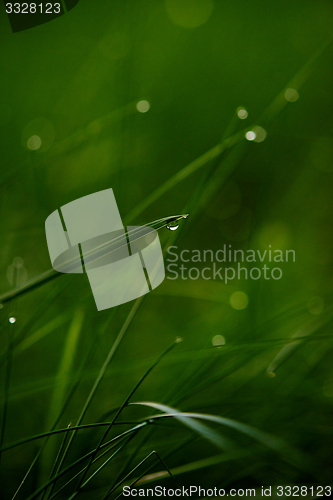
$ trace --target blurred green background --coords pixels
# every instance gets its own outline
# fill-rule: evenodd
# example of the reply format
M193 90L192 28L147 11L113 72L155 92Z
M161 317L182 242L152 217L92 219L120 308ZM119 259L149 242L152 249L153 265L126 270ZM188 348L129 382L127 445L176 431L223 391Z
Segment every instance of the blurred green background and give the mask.
M77 494L84 499L104 498L113 482L120 481L154 449L175 475L151 479L150 485L199 484L206 487L251 488L280 484L329 484L331 480L333 386L332 359L332 302L333 74L331 37L333 8L331 1L290 0L277 2L204 0L128 1L81 0L72 11L54 21L13 35L1 4L0 40L1 264L0 295L51 268L45 237L45 218L57 208L77 198L112 186L123 219L138 225L188 211L190 215L175 232L160 230L161 243L184 249L220 249L226 244L238 249L295 249L296 262L281 263L282 280L235 280L231 282L169 279L142 300L84 416L83 423L110 421L110 410L121 405L144 373L178 336L184 340L165 356L132 397L130 401L153 401L191 412L209 413L237 420L285 441L280 451L226 426L203 422L230 440L224 450L171 417L143 429ZM60 429L76 423L94 382L134 303L98 313L86 277L66 274L8 303L1 310L1 418L3 445L51 430L68 395L71 399L55 425ZM43 438L3 451L1 459L1 498L12 498L41 447L46 443L16 498L26 499L48 480L63 438L54 435L47 441ZM224 139L236 135L236 141L227 150L180 180L150 203L151 197L167 180ZM78 431L62 466L66 467L97 445L103 431L98 428ZM136 421L158 412L148 408L132 407L123 409L119 420ZM164 471L162 463L153 457L129 475L129 483L151 467L153 472ZM244 132L262 126L268 135L262 142L246 141ZM43 498L49 498L81 468L72 468ZM75 480L55 498L69 498L79 482ZM235 110L244 106L249 116L241 120ZM240 306L232 297L242 297Z

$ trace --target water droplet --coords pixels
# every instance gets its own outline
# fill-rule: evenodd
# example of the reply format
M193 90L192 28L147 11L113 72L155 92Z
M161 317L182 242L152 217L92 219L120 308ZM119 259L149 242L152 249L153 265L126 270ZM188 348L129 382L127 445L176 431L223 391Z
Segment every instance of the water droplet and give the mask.
M183 215L183 218L186 219L189 215L190 214L187 214Z
M182 337L178 337L175 339L175 343L180 343L184 340L183 339Z
M9 320L10 323L13 324L16 322L16 318L14 317L10 317Z
M174 231L178 229L179 227L179 223L175 222L174 222L167 224L167 227L166 225L167 229L168 229L172 231Z
M268 371L266 372L268 377L271 378L275 378L276 375L275 372L271 371Z

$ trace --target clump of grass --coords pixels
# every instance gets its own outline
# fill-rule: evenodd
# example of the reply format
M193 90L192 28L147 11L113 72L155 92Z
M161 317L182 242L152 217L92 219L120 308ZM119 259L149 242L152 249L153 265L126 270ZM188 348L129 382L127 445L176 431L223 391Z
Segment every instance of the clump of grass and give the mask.
M267 478L269 482L282 479L290 484L300 482L304 477L309 482L318 482L329 477L312 458L310 440L299 450L301 438L308 428L310 418L302 416L297 443L293 437L298 419L294 406L284 407L285 401L293 396L292 386L302 385L311 369L320 371L321 362L325 362L331 337L325 330L332 318L332 311L326 309L325 318L309 330L309 321L300 313L301 303L292 304L259 326L254 319L247 340L238 335L219 350L203 341L194 347L189 339L180 346L179 338L154 359L149 354L143 359L127 359L132 342L119 360L117 356L126 338L137 333L135 320L139 323L146 295L127 307L109 311L95 327L94 315L83 312L82 304L71 306L44 321L40 327L32 316L30 328L15 331L6 320L2 328L8 332L7 345L2 354L6 367L1 440L2 465L6 463L6 453L26 449L33 458L29 463L26 456L21 468L26 470L17 481L12 498L40 499L67 498L120 498L123 485L153 484L167 480L173 483L201 481L226 487L240 485L249 480L257 486ZM41 356L47 357L48 345L39 350L43 340L62 333L61 354L50 382L51 394L45 407L48 412L43 424L46 431L7 443L6 430L12 395L11 384L21 356L34 350ZM193 228L202 209L238 167L245 152L245 133L249 127L239 130L239 123L232 118L227 132L219 143L171 177L143 200L127 217L126 224L135 220L163 196L194 173L203 171L181 213L191 213L188 223ZM54 280L62 274L50 270L2 295L0 301L4 306L2 313L6 315L9 307L20 308L20 300L28 300L31 295L56 287L58 293L65 293L64 280ZM257 380L271 366L276 370L289 355L294 355L295 338L299 347L317 352L311 359L311 366L296 357L294 378L287 371L277 389L268 385L271 379ZM257 121L266 127L277 117L287 103L284 88ZM310 69L321 54L320 50L286 86L298 90L310 74ZM177 321L182 322L183 300L196 300L185 295L174 302L162 302L171 316L177 304ZM147 225L159 230L182 219L183 214L156 220ZM256 406L253 390L247 399L247 389L252 383L263 391L264 396ZM229 333L231 340L234 330L222 315L218 315L220 331ZM165 249L182 235L181 229L168 235ZM31 396L39 398L43 392L34 380L31 384ZM140 345L152 340L146 328L141 331ZM275 434L276 411L285 424ZM279 320L284 324L283 334L272 337L269 333L279 331ZM304 335L290 333L297 327L307 329ZM38 314L47 316L48 302ZM150 392L159 394L158 400L150 401ZM289 414L295 419L290 429L288 420ZM268 334L260 336L260 329L267 328ZM239 148L239 154L231 156L230 151ZM158 349L161 353L164 341L159 341ZM273 468L272 476L266 476L268 468ZM209 293L202 300L211 301ZM189 312L194 315L196 305ZM323 336L314 338L319 331Z

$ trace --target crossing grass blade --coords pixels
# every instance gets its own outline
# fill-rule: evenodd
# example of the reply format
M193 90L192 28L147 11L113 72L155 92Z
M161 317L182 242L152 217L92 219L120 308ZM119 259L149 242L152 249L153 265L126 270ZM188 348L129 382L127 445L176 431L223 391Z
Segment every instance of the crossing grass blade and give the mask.
M155 419L174 418L182 423L214 444L219 447L224 447L225 445L221 439L216 439L216 433L202 424L197 420L202 420L232 428L237 431L244 434L276 452L285 454L286 459L294 461L302 468L309 470L312 465L308 456L304 461L304 456L287 443L281 439L264 432L251 426L235 420L215 415L206 414L191 412L182 412L163 404L152 402L137 402L131 404L145 406L156 409L164 413L160 415L154 415L149 418L153 420Z

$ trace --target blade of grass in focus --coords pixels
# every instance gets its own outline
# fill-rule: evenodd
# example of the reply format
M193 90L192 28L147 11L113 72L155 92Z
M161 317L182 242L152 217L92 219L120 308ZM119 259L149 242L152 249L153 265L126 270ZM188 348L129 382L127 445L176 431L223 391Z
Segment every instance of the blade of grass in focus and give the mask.
M29 281L21 286L11 290L0 296L0 304L4 304L16 298L41 286L58 277L64 275L56 271L52 268ZM184 215L178 215L174 216L171 216L156 220L144 225L143 227L151 227L157 231L168 226L168 225L176 222L184 218ZM103 256L121 248L118 243L122 241L122 237L118 237L109 242L99 246L91 252L96 252L97 258L101 255ZM134 229L129 232L125 232L125 236L138 234L138 238L146 236L147 232L140 236L140 229ZM72 259L66 263L71 265L75 265L76 261L78 266L81 266L81 260Z

